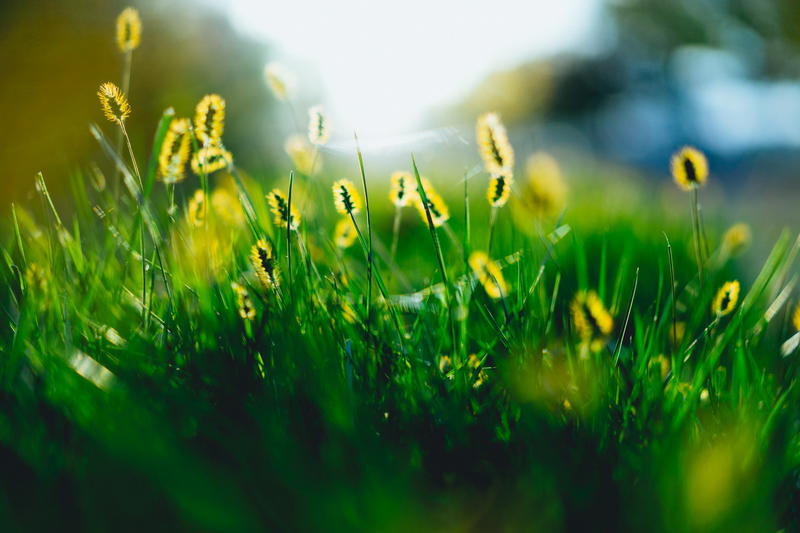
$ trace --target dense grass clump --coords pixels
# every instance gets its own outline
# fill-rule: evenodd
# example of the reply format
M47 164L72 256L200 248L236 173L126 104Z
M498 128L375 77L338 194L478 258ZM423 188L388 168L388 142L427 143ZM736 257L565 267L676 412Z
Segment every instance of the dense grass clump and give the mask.
M481 116L477 134L488 173L471 171L462 182L423 172L409 154L409 167L390 176L371 175L359 150L353 153L354 180L343 180L320 164L330 125L321 107L312 108L308 145L292 140L294 167L287 180L239 171L223 140L225 101L217 94L204 98L192 122L165 111L145 161L137 162L124 125L135 117L122 89L106 84L100 95L109 128L90 127L105 156L90 173L75 173L70 202L51 199L44 176L36 177L37 202L12 207L2 245L0 349L0 520L5 530L78 529L429 531L543 530L762 531L796 527L798 449L797 314L793 324L798 240L785 231L754 271L742 257L751 233L741 224L716 240L716 222L704 225L697 189L708 178L702 153L685 151L675 179L690 192L689 221L644 204L615 211L593 194L568 199L560 165L546 153L532 156L522 177L514 177L514 154L498 115ZM274 64L268 80L289 98Z

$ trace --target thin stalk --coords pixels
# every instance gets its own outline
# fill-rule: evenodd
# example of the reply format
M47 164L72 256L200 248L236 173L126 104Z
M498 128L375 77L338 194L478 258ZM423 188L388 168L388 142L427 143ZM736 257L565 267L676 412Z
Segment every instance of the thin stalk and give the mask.
M487 250L487 255L491 256L494 234L495 225L498 211L496 207L493 206L491 210L489 224L489 232Z
M292 219L291 215L292 197L293 190L294 172L290 170L289 181L287 207L287 222L286 226L287 238L287 281L289 288L290 299L294 306L294 301L292 283L291 247L291 225Z
M367 221L368 245L368 289L367 312L367 327L368 333L371 316L372 284L373 272L373 256L372 233L369 197L362 154L358 142L357 135L354 134L360 171L365 199L365 206Z
M698 268L698 273L701 289L701 291L704 283L703 255L701 243L698 204L698 192L697 188L692 188L692 216L693 234L695 250Z
M395 206L395 212L393 224L393 234L391 246L390 251L390 261L392 264L395 262L397 246L398 246L400 225L402 216L402 210L400 206Z
M121 89L123 93L130 98L129 92L131 75L132 59L133 50L127 50L124 55L121 84ZM114 184L114 196L116 201L119 201L120 185L120 171L117 167L114 173L115 177ZM122 132L117 132L115 151L119 156L121 154L123 137Z

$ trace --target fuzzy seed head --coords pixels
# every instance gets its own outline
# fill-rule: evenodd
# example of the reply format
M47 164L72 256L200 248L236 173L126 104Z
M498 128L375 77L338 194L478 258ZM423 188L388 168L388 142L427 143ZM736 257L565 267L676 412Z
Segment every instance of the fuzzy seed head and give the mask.
M224 127L226 104L225 100L217 94L210 94L203 97L197 105L195 111L194 124L195 134L201 147L220 146Z
M389 197L390 201L397 207L403 207L409 204L416 196L416 182L414 178L410 173L403 171L396 171L391 175Z
M194 173L199 176L205 174L207 175L230 166L233 162L233 158L231 153L225 149L216 145L201 148L192 156L191 163L191 167Z
M725 316L733 311L737 305L740 291L740 285L738 280L732 280L724 283L718 291L712 303L712 310L715 315L719 317Z
M330 137L330 129L328 119L321 106L317 105L309 109L309 120L308 137L311 143L317 145L323 145L327 143Z
M142 25L139 13L135 8L127 7L118 15L116 22L116 40L119 50L123 53L131 52L139 46L140 42Z
M513 149L508 139L506 130L499 117L496 113L487 113L478 117L476 128L476 135L481 156L484 162L485 169L492 175L505 175L509 177L513 177L514 155Z
M102 111L108 120L122 126L124 122L129 116L131 112L131 108L126 97L116 85L110 82L106 82L101 85L97 94L100 101Z
M255 316L255 309L249 296L247 289L240 285L234 281L235 282L231 282L231 287L236 297L239 316L244 320L252 320Z
M191 150L191 132L189 120L184 118L174 118L171 122L168 130L164 138L159 156L159 177L166 183L176 183L182 181L185 176L185 169Z
M361 200L359 195L352 182L346 179L342 179L335 182L332 187L334 203L336 209L339 214L344 215L357 214L361 208Z
M289 217L291 219L290 230L297 230L301 219L300 215L296 213L292 205L291 214L289 212L288 200L281 190L276 188L269 192L266 196L270 210L273 215L273 221L276 226L286 228L289 223Z
M334 230L334 242L336 246L342 249L348 248L354 244L357 238L357 232L350 217L342 217L337 223Z
M673 155L671 159L671 170L673 178L677 185L683 189L689 191L693 189L701 187L706 183L709 173L707 160L704 154L698 150L692 147L687 146L682 148Z
M431 219L435 228L442 226L450 217L448 206L426 178L421 177L422 188L427 199L427 209L430 213ZM424 223L428 225L428 220L426 210L426 205L422 199L422 194L418 192L413 198L414 204L420 215Z
M509 292L501 270L495 261L494 263L484 251L475 251L469 257L468 262L475 276L483 287L487 295L494 299L499 299L504 297Z
M593 350L598 350L605 341L606 337L612 333L614 323L613 318L604 305L595 291L580 292L576 295L571 304L570 309L573 324L582 342Z
M291 98L295 83L292 74L281 64L276 62L272 62L266 65L264 72L266 82L272 92L278 100L285 101Z
M512 179L502 175L496 175L491 178L487 192L487 200L490 206L496 208L503 207L507 203L510 196L511 190Z
M200 227L205 224L207 212L207 203L205 200L205 195L203 189L197 189L189 201L187 207L187 217L190 225L194 227Z
M257 277L264 287L268 289L277 288L279 279L278 271L272 247L266 240L260 239L252 246L250 260Z

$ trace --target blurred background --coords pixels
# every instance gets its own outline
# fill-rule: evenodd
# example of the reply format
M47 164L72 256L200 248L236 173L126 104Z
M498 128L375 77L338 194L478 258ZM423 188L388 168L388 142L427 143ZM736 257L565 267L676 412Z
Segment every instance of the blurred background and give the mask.
M144 0L132 3L141 13L144 27L141 47L134 52L130 100L134 109L129 128L139 157L146 157L159 115L170 105L181 115L190 115L199 97L213 91L224 95L229 107L225 138L239 165L257 177L286 175L291 163L282 146L289 133L305 127L307 106L322 102L332 117L333 138L324 155L331 162L328 172L354 172L353 131L358 133L372 176L406 166L412 150L423 164L457 180L479 158L474 146L474 117L490 109L501 113L521 162L534 150L549 150L589 172L599 166L666 181L669 154L685 142L707 152L713 174L706 201L719 206L758 194L776 225L793 224L794 203L784 192L798 187L795 169L800 161L800 61L796 52L800 36L800 3L792 0L597 0L463 2L410 0L404 2L299 0L281 3L252 0ZM127 2L100 0L6 0L0 7L0 63L5 66L0 92L0 112L4 125L0 153L5 169L0 195L10 201L31 197L35 172L42 171L55 194L66 187L69 175L102 158L87 127L102 120L94 92L101 82L119 80L123 63L114 43L114 20ZM291 107L275 100L264 83L263 66L277 59L295 74L297 95ZM747 201L739 207L747 215Z

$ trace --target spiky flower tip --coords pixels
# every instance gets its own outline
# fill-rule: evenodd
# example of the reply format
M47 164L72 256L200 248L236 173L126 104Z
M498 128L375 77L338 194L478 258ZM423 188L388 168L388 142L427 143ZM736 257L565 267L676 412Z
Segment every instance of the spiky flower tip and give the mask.
M514 152L507 136L506 130L499 117L496 113L487 113L478 117L476 128L476 134L481 156L487 171L491 174L512 176L514 163Z
M284 146L285 151L289 156L296 170L306 175L310 175L314 169L319 170L322 165L320 154L315 155L312 147L303 135L296 134L289 137Z
M509 292L500 268L497 263L493 262L485 252L481 251L475 251L469 257L468 262L475 276L481 284L486 292L491 298L496 299L502 298Z
M207 147L201 148L192 156L191 163L191 168L196 175L209 174L225 168L232 164L233 160L232 154L228 151L220 146L213 145Z
M719 317L725 316L733 311L737 304L740 291L740 285L738 280L735 280L726 282L720 287L712 303L712 310L715 315Z
M131 112L131 108L124 93L114 84L110 82L106 82L100 86L97 94L100 101L102 111L108 120L122 126L124 121L128 118Z
M583 343L595 351L601 348L606 338L613 330L614 320L595 291L581 292L576 295L571 304L570 309L574 327Z
M116 27L116 39L119 50L124 53L132 51L138 47L140 43L142 25L139 13L135 8L127 7L117 16Z
M403 207L409 204L416 196L416 183L414 178L410 173L403 171L395 171L390 178L390 183L389 200L397 207Z
M187 217L190 225L194 227L201 227L205 223L207 212L207 203L205 200L205 195L203 189L198 189L190 199L187 206Z
M295 83L292 75L282 64L275 62L268 63L264 70L265 79L270 89L277 99L283 101L288 100L291 96Z
M354 244L357 237L357 233L352 221L349 217L342 217L337 223L334 230L334 242L337 247L344 249L348 248Z
M673 178L677 185L683 189L688 191L702 186L706 183L709 171L707 160L704 154L693 147L685 146L676 152L671 159L671 170Z
M745 249L750 243L752 236L751 230L748 224L744 223L736 223L729 228L724 235L722 241L722 246L725 251L730 254L735 254Z
M361 200L358 192L351 181L346 179L342 179L335 182L332 187L334 203L337 212L342 215L357 214L361 208Z
M279 279L279 275L272 247L266 240L260 239L252 246L250 258L253 268L259 280L265 288L269 289L277 287Z
M308 136L311 143L317 145L323 145L327 143L330 137L330 132L329 121L321 106L317 105L310 108L308 112L309 114L309 123Z
M184 118L174 118L171 122L168 130L164 138L159 156L159 174L162 180L166 183L175 183L183 180L185 176L185 167L190 155L191 145L191 132L189 120Z
M281 190L276 188L269 192L266 196L271 213L272 211L274 224L280 227L286 228L289 223L289 217L291 220L290 229L295 230L298 228L301 218L299 214L293 208L290 215L289 211L288 200L283 194Z
M235 281L231 283L231 287L236 297L239 316L244 320L252 320L255 316L255 309L249 296L247 289L240 285Z
M510 196L511 190L512 179L503 175L495 175L490 180L487 192L487 199L490 205L491 206L497 208L502 207L507 203Z
M799 302L796 306L792 316L792 324L795 329L795 330L800 331L800 304Z
M433 226L437 228L443 225L450 217L448 206L426 178L421 178L422 188L427 199L427 207L430 214ZM428 220L426 212L426 206L423 202L421 192L414 195L414 204L420 215L424 223L427 224Z
M225 100L217 94L210 94L203 97L197 105L195 111L194 124L195 134L199 143L204 147L220 145L224 127L226 104Z

